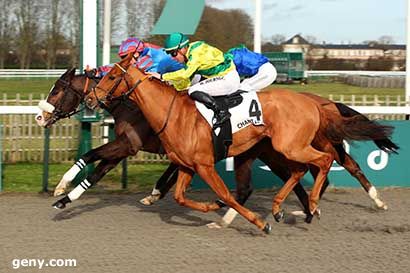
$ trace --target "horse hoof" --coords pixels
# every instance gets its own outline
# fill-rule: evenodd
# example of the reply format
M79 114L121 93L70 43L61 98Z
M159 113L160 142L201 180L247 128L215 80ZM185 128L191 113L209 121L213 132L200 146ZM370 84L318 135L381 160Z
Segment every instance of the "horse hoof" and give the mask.
M268 223L267 222L263 229L263 232L266 234L270 234L272 229L270 224Z
M64 194L65 194L65 190L63 189L56 189L54 192L54 197L60 196Z
M281 222L279 221L283 220L284 216L284 212L282 209L281 211L273 215L276 222Z
M213 223L206 224L207 227L211 229L221 229L222 227L221 225L215 222L211 222Z
M305 222L309 224L312 222L313 216L313 215L309 213L309 214L306 215Z
M149 206L153 204L150 200L149 197L150 196L146 197L138 201L143 205L148 206Z
M220 208L228 206L226 204L226 203L219 199L218 198L215 202Z
M146 206L149 206L153 204L160 199L160 194L156 195L150 195L144 198L139 201L140 203Z
M321 213L321 211L318 207L313 214L315 217L316 215L318 219L320 219Z
M298 211L292 211L291 214L298 217L306 217L307 213L306 215L306 212L300 210Z
M67 206L63 203L64 202L59 201L55 202L52 206L56 209L63 209Z
M381 201L377 202L376 201L377 208L381 210L387 210L388 208L388 206Z

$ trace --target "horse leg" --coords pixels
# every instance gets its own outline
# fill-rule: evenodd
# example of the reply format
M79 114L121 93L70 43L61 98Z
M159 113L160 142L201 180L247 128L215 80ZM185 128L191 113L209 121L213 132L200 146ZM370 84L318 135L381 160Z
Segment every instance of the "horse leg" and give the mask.
M309 165L309 170L314 180L316 179L318 174L319 170L316 166L312 165L310 167ZM322 197L322 196L327 189L329 185L329 181L327 176L325 180L325 181L322 186L319 196L321 199Z
M382 209L387 210L387 205L378 197L378 193L376 189L370 182L366 177L360 168L358 164L351 156L346 153L344 162L341 164L351 175L357 179L368 194L370 197L376 204L379 209Z
M85 154L77 161L74 164L63 176L61 180L56 187L54 191L54 196L58 196L64 194L67 188L71 182L77 175L85 166L98 160L108 160L115 159L120 157L122 158L132 154L128 150L129 143L125 135L121 135L115 140L105 144L97 148L91 150Z
M316 178L312 189L309 198L309 206L311 215L313 215L317 212L318 208L318 202L320 197L320 193L323 185L326 179L327 175L330 170L334 158L333 154L329 153L320 152L311 148L319 156L310 163L316 165L319 169L318 174ZM308 218L306 222L311 222Z
M124 157L119 158L112 160L102 160L97 166L94 172L89 175L72 190L69 194L55 202L52 206L57 209L64 209L67 203L71 203L73 201L77 199L88 189L92 186L96 184L103 176L117 165Z
M293 144L293 149L287 149L287 143L274 143L274 138L272 141L273 147L276 144L282 148L281 150L288 160L306 164L313 164L319 168L318 174L316 178L311 192L309 198L309 208L310 214L306 220L310 223L311 217L317 210L319 208L317 207L319 198L320 191L329 171L334 158L333 153L323 152L317 150L310 145L306 146L295 147ZM323 145L320 147L324 147L330 149L327 146ZM326 150L325 148L320 150Z
M235 167L236 189L236 199L241 206L247 201L253 190L251 182L251 174L252 164L256 158L256 156L252 157L245 153L236 157L235 158ZM272 172L278 176L284 182L289 180L290 176L289 168L279 163L282 159L277 158L276 154L268 153L261 153L257 157L270 168ZM296 215L302 215L304 216L309 213L309 201L307 193L301 184L297 183L294 187L293 190L302 204L304 210L300 212L301 211L291 212ZM211 223L206 226L213 228L221 228L221 226L226 227L230 225L238 213L230 207L223 217L220 223Z
M284 185L279 191L276 195L273 200L272 209L272 213L276 221L279 222L283 219L284 214L282 210L281 211L280 206L287 197L291 191L298 184L300 185L299 181L303 177L307 170L307 169L306 165L300 164L293 164L293 162L291 167L290 165L291 175L290 177Z
M261 220L256 214L240 205L233 197L230 193L228 189L216 171L213 166L205 166L201 165L196 168L198 174L211 188L218 196L220 198L229 206L235 210L244 217L250 222L254 224L260 229L267 233L271 232L271 226L266 222Z
M253 191L251 180L252 164L256 157L250 157L246 154L242 154L235 157L234 162L235 175L236 187L236 200L241 206L246 202ZM238 214L233 208L229 208L222 218L219 223L213 222L206 225L210 228L218 228L225 227L229 226ZM222 203L222 200L216 201Z
M291 175L290 168L286 165L278 162L284 162L288 163L286 159L277 157L277 156L272 157L271 154L264 153L259 156L259 159L263 161L271 170L274 174L278 176L284 183L290 179ZM293 213L297 215L301 214L305 215L305 214L309 213L309 202L308 195L303 187L299 182L293 188L294 192L301 203L303 208L303 213L297 212Z
M187 188L190 184L192 180L193 175L192 171L188 169L183 167L179 167L178 173L178 177L174 194L174 198L178 204L197 210L204 212L212 211L221 208L217 203L210 203L198 202L185 198L185 193Z
M151 195L147 196L140 200L140 203L144 205L151 205L165 196L176 182L177 181L178 173L178 165L171 163L156 183L153 189Z

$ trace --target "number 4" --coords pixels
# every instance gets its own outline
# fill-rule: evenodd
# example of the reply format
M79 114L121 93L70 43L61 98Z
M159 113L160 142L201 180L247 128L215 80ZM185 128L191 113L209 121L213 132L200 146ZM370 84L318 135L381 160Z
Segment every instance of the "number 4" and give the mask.
M252 117L256 117L258 122L259 120L260 122L261 110L260 112L258 104L256 100L252 100L250 104L249 112L249 116Z

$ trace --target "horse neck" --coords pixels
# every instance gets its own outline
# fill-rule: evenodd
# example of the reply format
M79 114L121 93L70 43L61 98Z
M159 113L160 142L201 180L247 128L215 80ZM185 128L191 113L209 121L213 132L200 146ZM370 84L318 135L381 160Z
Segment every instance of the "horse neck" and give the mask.
M84 75L75 75L72 80L71 83L72 88L76 93L80 95L81 99L81 101L84 101L85 97L84 90L87 80L87 77ZM93 86L91 84L95 81L89 80L89 84L88 88L89 88ZM96 85L95 83L94 86Z
M174 93L177 92L172 88L163 84L156 80L149 80L147 79L140 83L134 92L131 94L130 99L134 101L139 107L152 128L157 132L162 129L166 121L169 109L174 98L178 94ZM143 77L142 73L138 71L140 74L137 78ZM138 79L134 78L134 85Z

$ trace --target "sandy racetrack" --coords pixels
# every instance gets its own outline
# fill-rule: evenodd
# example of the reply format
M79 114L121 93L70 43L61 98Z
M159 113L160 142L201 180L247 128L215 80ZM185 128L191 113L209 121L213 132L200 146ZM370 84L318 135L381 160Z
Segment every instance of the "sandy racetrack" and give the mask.
M389 206L389 211L377 211L363 190L330 189L320 204L323 216L309 225L299 218L287 215L284 223L275 223L270 213L273 192L257 192L251 197L247 206L268 219L273 225L272 235L265 235L243 219L238 217L229 229L213 230L209 229L203 225L220 218L217 213L203 214L177 205L170 195L160 202L150 207L144 207L137 202L144 194L87 194L63 211L58 211L50 207L55 198L33 195L11 194L0 194L0 272L116 272L120 273L133 272L172 273L221 272L295 272L299 273L310 272L349 272L410 272L410 189L384 189L379 192ZM15 271L12 267L12 259L77 259L76 268L22 268ZM194 200L214 200L214 195L207 191L187 193ZM298 208L293 194L283 207L288 211Z

